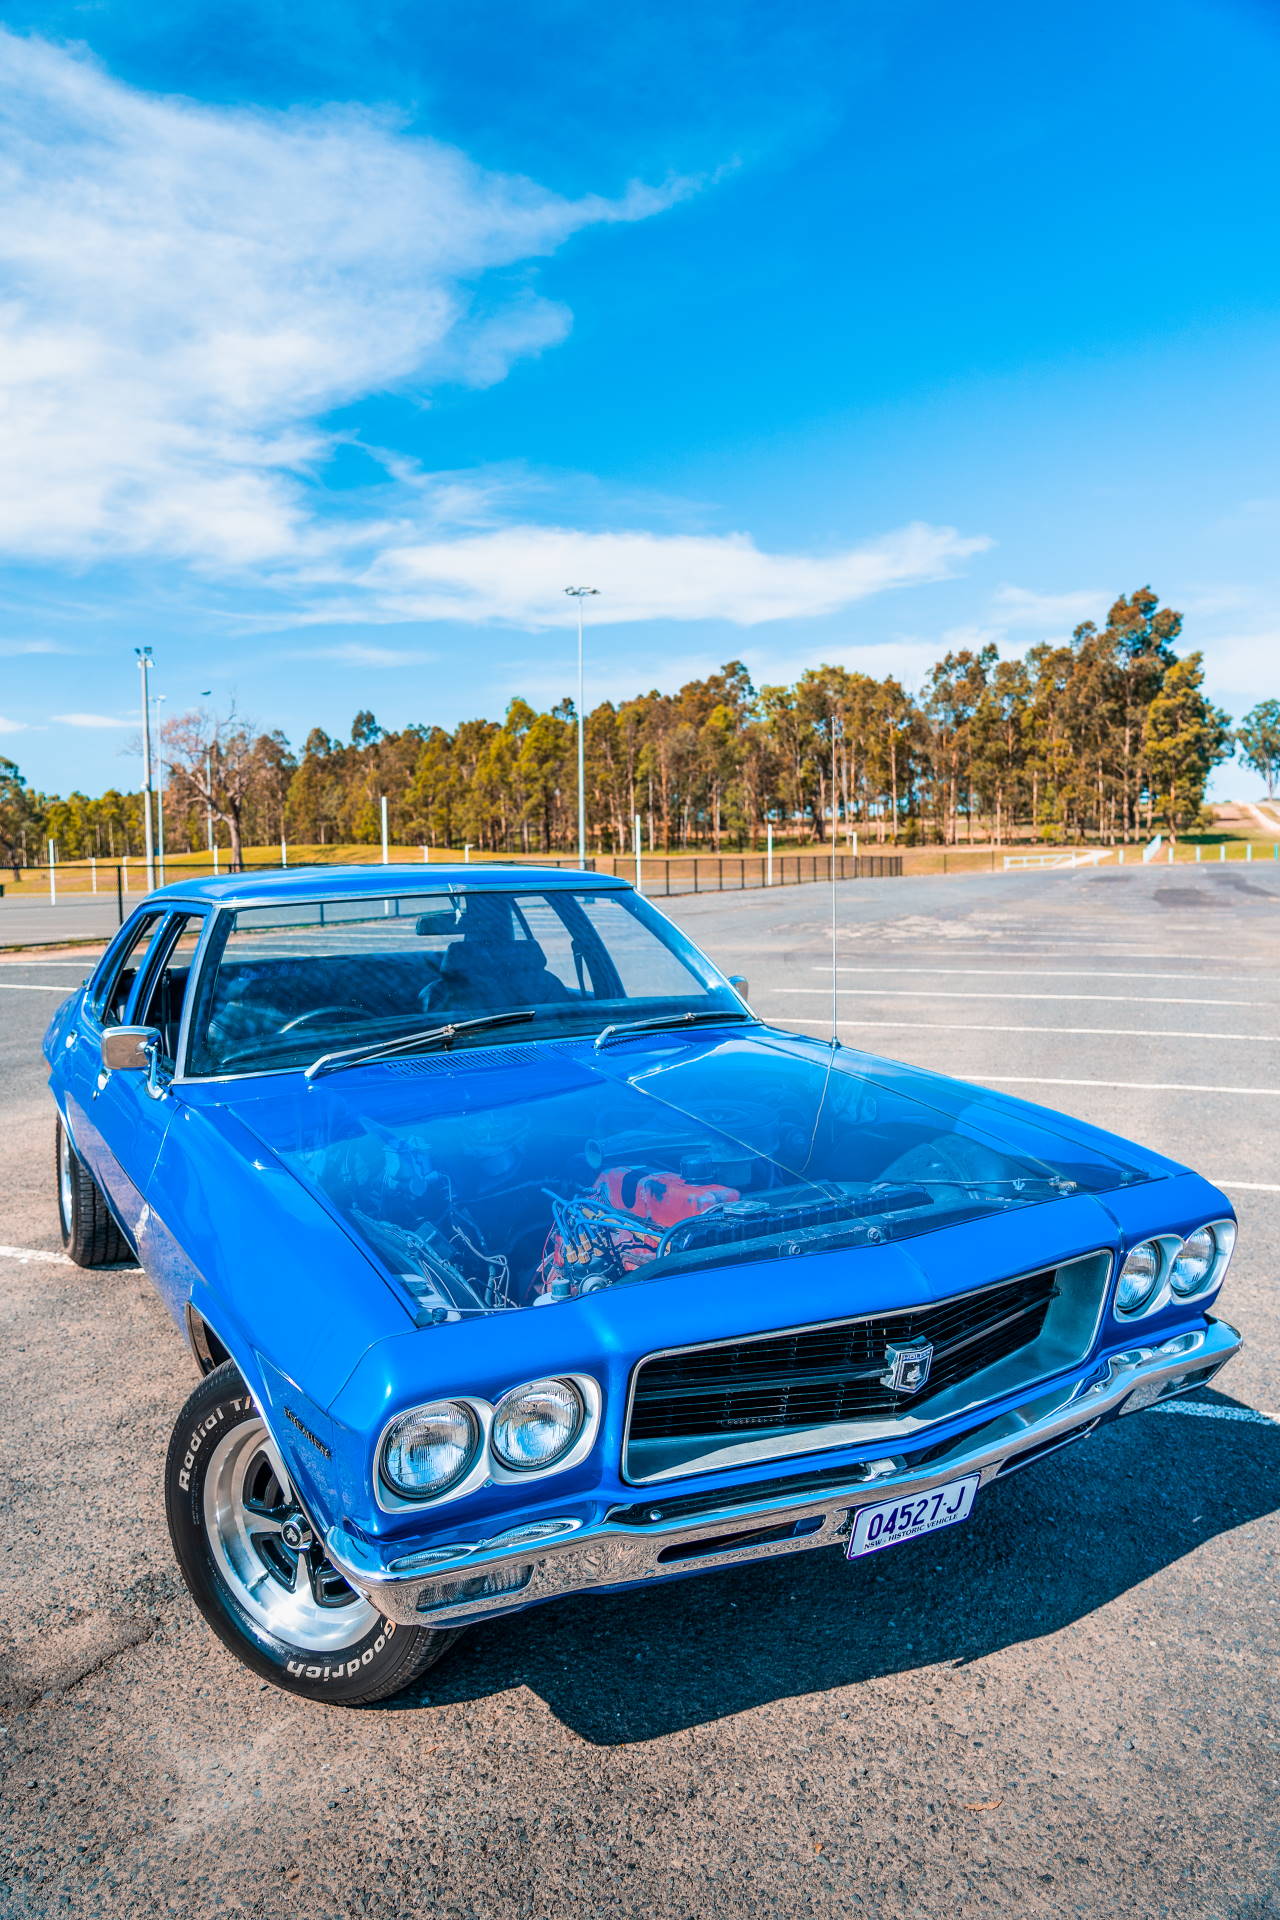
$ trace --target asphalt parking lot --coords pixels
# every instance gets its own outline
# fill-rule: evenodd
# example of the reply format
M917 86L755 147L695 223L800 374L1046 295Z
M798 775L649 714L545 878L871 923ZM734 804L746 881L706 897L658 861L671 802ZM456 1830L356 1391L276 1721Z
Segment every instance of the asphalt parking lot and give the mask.
M1133 1915L1258 1920L1280 1915L1280 1632L1274 1562L1280 1542L1280 877L1261 867L1025 874L847 884L839 893L840 1031L845 1042L993 1085L1143 1140L1218 1180L1238 1207L1243 1231L1221 1308L1248 1343L1214 1391L1118 1425L983 1492L970 1523L857 1564L814 1553L641 1594L568 1601L470 1632L409 1699L362 1713L311 1706L258 1685L200 1623L172 1568L159 1477L170 1425L195 1376L183 1346L136 1269L84 1274L56 1256L49 1106L36 1049L45 1019L86 967L76 956L0 960L0 1407L0 1581L3 1585L0 1883L6 1916L209 1915L544 1920L568 1916L868 1915L896 1920ZM830 918L826 890L807 888L672 902L676 916L780 1023L826 1032L830 1017Z

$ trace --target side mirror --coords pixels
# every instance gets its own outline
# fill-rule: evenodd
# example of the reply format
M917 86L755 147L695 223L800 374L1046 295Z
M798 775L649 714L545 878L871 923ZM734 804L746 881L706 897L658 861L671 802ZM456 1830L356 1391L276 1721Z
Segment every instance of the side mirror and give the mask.
M121 1026L104 1029L101 1038L101 1054L103 1068L109 1071L133 1071L150 1072L153 1060L160 1046L161 1036L159 1029L148 1026Z
M735 990L743 1001L747 1002L749 998L749 987L747 977L739 975L728 976L729 983Z

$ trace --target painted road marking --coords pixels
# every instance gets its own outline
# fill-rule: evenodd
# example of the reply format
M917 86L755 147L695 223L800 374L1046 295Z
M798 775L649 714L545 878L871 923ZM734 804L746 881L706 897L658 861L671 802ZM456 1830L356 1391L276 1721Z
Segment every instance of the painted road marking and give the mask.
M0 1259L8 1259L21 1264L54 1264L72 1266L76 1263L63 1253L0 1244ZM106 1272L129 1270L139 1270L135 1261L125 1260L96 1270Z
M843 975L862 975L888 973L895 975L954 975L988 977L1003 975L1022 978L1035 977L1060 979L1077 978L1100 979L1096 968L1060 970L990 967L902 966L887 962L883 967L839 965L838 972ZM1224 976L1167 974L1142 970L1134 973L1109 973L1102 977L1110 979L1139 979L1184 982L1215 982ZM829 972L829 968L815 966L811 970Z
M0 987L5 990L58 992L65 998L74 990L63 983L25 983L2 981Z
M1280 1088L1268 1088L1234 1087L1193 1083L1144 1083L1118 1082L1108 1080L997 1075L986 1074L980 1083L1095 1087L1116 1090L1168 1091L1280 1097Z
M1213 998L1169 996L1139 996L1092 994L984 992L958 989L908 990L846 987L841 990L846 997L903 997L917 999L953 998L995 1000L1070 1001L1075 1002L1100 1001L1147 1005L1162 1004L1211 1006L1251 1007L1259 1003ZM812 996L829 992L829 988L777 987L772 992Z
M1254 1409L1240 1407L1190 1402L1183 1400L1174 1400L1167 1402L1157 1403L1144 1411L1184 1414L1199 1417L1276 1426L1280 1424L1275 1417Z
M1230 1187L1237 1190L1271 1192L1280 1192L1280 1184L1249 1182L1214 1176L1210 1183L1222 1187Z
M1134 1037L1144 1038L1169 1037L1181 1039L1247 1041L1263 1043L1280 1041L1280 1035L1257 1035L1202 1031L1045 1026L963 1022L924 1022L912 1020L847 1020L841 1017L840 1026L855 1029L887 1029L914 1033L932 1031L1014 1034L1050 1034L1080 1036ZM827 1028L830 1023L812 1017L792 1016L794 1024L809 1024ZM754 997L756 1003L768 998L766 993Z

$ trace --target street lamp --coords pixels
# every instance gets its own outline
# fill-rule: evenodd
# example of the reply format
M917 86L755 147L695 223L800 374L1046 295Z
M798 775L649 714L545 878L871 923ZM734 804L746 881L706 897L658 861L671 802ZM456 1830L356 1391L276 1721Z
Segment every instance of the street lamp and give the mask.
M214 849L214 828L212 799L213 793L212 770L212 742L206 745L205 760L207 799L206 810L206 825L208 849L212 857ZM203 700L210 697L211 689L200 690L199 697Z
M166 884L167 877L165 867L165 833L164 800L166 779L162 729L160 725L159 709L166 699L164 693L155 696L159 737L157 750L156 821L156 858L160 885Z
M580 867L585 867L586 859L585 764L584 729L584 673L583 598L599 594L599 590L592 587L577 586L565 588L566 594L575 600L577 616L577 771L578 793L578 854Z
M147 646L134 649L141 675L143 746L143 793L144 854L147 891L152 891L155 883L152 812L152 794L149 675L153 662L152 648Z

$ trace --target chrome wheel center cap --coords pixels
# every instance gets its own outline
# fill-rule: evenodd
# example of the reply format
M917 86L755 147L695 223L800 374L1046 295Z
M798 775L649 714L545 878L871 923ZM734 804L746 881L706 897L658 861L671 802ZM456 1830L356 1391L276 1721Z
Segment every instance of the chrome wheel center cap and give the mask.
M304 1551L313 1544L313 1536L305 1521L298 1519L290 1519L281 1527L281 1537L285 1545L295 1551Z

